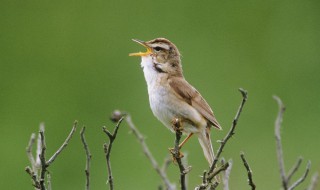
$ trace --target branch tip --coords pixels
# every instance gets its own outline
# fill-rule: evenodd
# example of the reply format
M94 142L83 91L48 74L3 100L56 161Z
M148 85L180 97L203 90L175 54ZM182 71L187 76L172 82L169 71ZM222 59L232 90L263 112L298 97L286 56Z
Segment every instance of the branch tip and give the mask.
M246 101L248 97L248 94L247 90L246 90L242 88L237 89L241 92L242 96Z
M256 186L253 181L252 176L252 171L246 159L245 160L244 152L242 152L241 151L240 156L245 167L247 171L248 179L248 184L250 185L252 190L255 190Z

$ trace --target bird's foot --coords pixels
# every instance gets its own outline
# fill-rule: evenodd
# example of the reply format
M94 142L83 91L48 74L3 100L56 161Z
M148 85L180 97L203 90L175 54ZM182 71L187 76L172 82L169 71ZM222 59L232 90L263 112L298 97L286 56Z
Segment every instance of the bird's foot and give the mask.
M183 153L180 151L180 147L177 151L175 148L169 148L169 152L171 153L173 162L176 163L178 158L179 159L180 159L184 157Z

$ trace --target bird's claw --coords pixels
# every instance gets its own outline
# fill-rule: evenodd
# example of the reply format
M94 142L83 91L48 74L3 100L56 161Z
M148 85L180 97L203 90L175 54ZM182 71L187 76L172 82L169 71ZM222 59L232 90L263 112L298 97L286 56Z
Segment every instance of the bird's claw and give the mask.
M171 153L173 162L176 163L178 158L179 159L180 159L184 157L183 153L179 150L181 149L179 147L178 151L174 148L169 148L169 152Z

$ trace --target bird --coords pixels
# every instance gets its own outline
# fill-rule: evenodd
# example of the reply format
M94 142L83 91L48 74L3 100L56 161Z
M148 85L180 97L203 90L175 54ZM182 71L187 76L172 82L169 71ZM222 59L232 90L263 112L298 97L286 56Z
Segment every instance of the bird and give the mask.
M202 148L204 155L210 166L213 162L214 158L214 153L211 140L210 133L212 126L218 129L222 129L215 116L212 110L206 101L201 95L184 77L181 62L181 55L176 45L167 39L163 38L156 38L149 41L144 41L136 39L131 39L146 48L146 52L130 53L129 56L141 56L141 65L147 85L150 107L155 117L165 126L171 131L174 132L173 123L178 119L182 129L182 133L188 135L179 146L180 149L192 135L196 135Z

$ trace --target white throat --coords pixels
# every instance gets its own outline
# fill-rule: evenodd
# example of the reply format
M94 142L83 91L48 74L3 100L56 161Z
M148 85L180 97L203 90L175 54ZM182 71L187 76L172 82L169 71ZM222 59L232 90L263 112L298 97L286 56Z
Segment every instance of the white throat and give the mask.
M144 74L146 82L147 82L148 88L148 89L156 84L156 83L158 76L159 73L154 69L154 64L151 56L149 55L148 56L144 56L140 57L142 58L141 62L141 66L143 69Z

